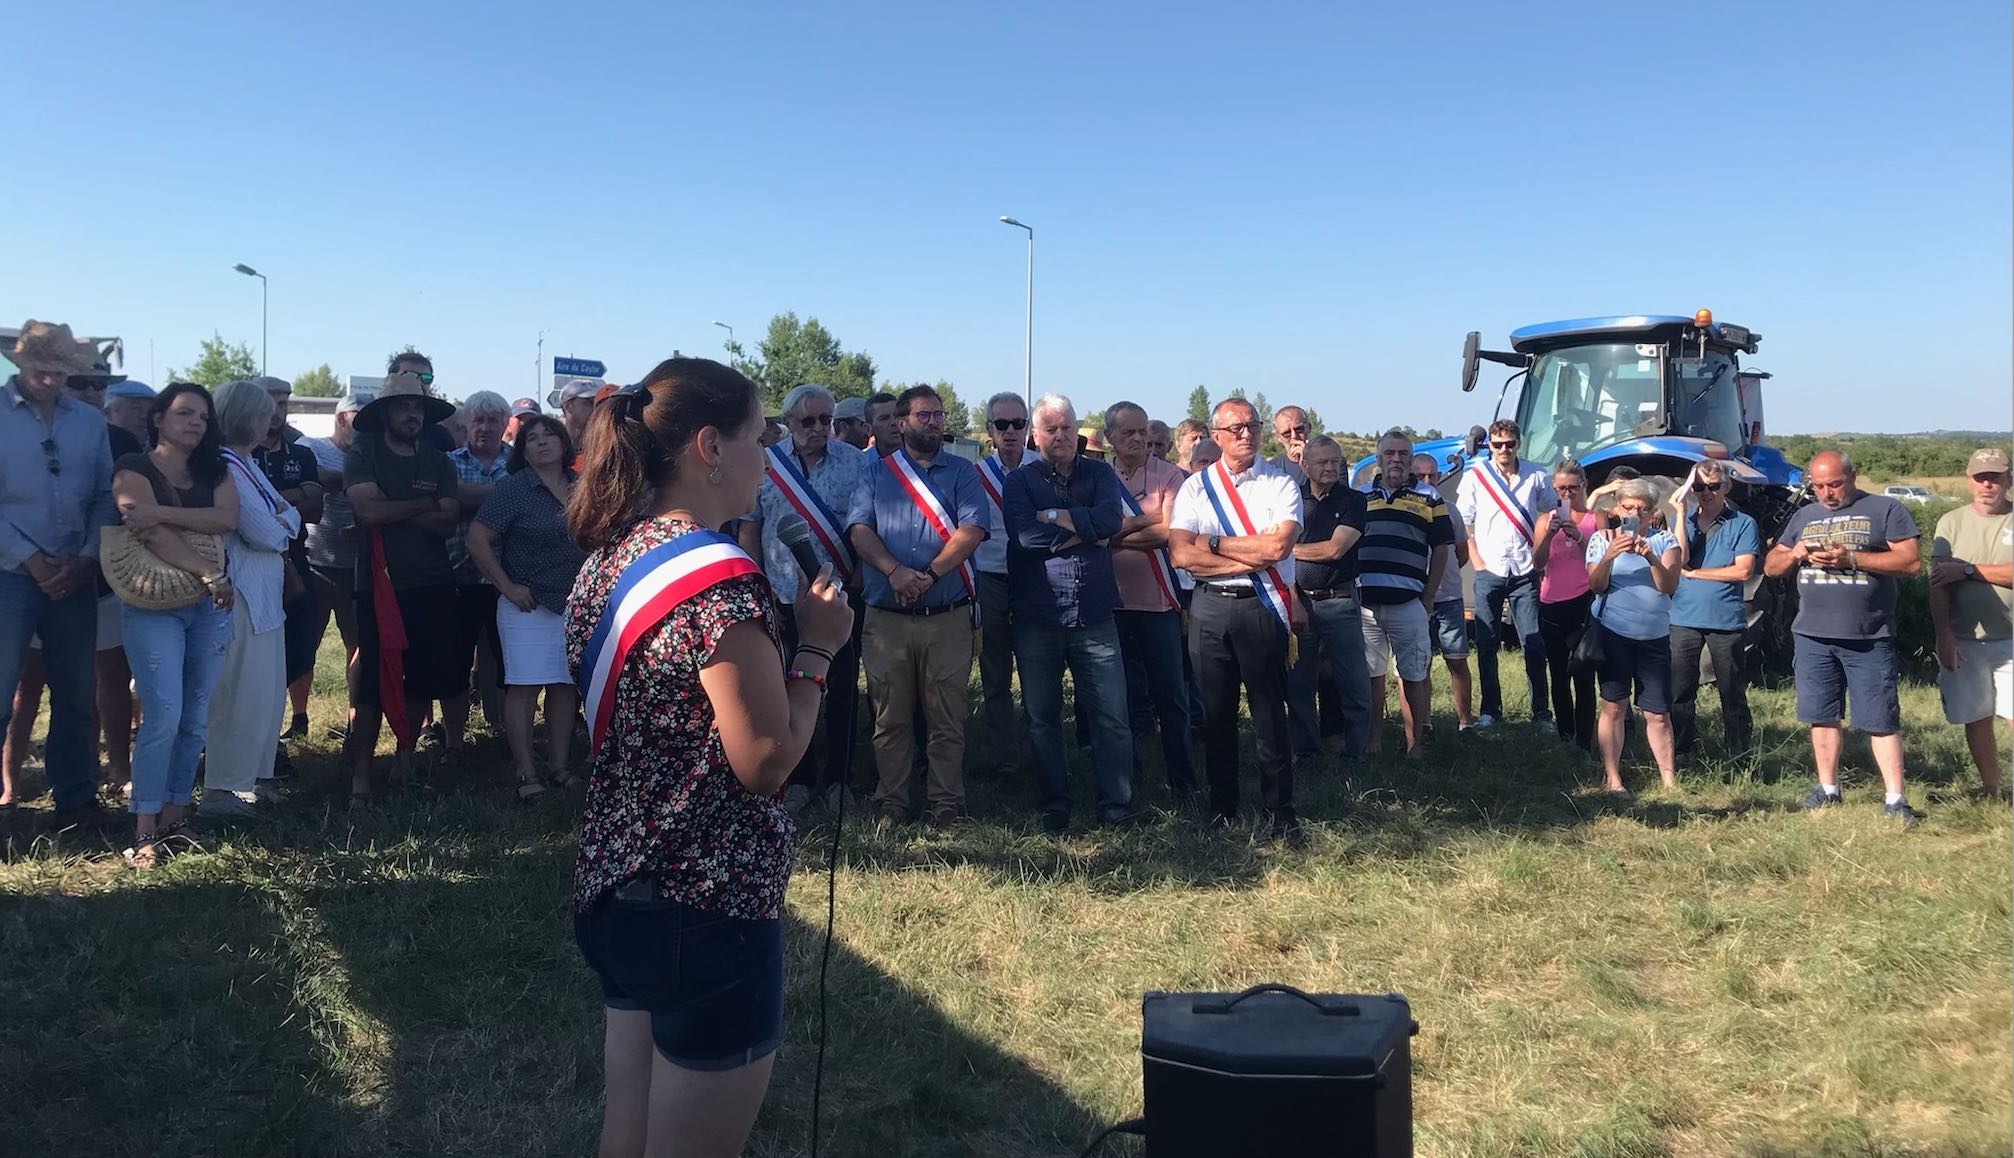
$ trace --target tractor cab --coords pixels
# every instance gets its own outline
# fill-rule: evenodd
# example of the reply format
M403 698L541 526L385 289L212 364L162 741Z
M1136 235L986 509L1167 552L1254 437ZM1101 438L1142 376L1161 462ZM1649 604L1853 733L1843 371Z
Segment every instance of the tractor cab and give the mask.
M1523 433L1525 459L1548 464L1567 458L1579 459L1597 479L1623 460L1640 469L1668 464L1682 475L1685 463L1708 457L1728 459L1740 481L1756 484L1789 482L1750 458L1761 431L1759 375L1743 375L1738 358L1758 348L1759 335L1746 328L1716 321L1703 309L1692 317L1639 315L1581 319L1528 326L1512 332L1510 352L1480 350L1478 333L1469 334L1464 352L1463 389L1473 391L1483 360L1517 367L1505 386L1522 377L1514 414ZM1743 404L1751 400L1756 410L1752 422Z

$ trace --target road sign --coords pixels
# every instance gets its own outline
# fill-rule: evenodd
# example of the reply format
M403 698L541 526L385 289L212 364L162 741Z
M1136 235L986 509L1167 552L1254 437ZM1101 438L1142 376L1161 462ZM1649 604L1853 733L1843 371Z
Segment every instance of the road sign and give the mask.
M603 379L606 374L606 366L597 360L555 356L553 360L552 372L555 378L582 378Z

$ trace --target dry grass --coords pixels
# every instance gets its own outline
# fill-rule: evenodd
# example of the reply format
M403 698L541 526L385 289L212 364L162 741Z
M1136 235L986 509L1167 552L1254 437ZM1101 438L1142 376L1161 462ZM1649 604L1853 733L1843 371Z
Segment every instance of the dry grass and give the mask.
M1849 748L1849 806L1811 817L1790 807L1808 781L1785 690L1757 693L1760 757L1688 769L1686 791L1618 809L1587 790L1594 777L1573 751L1518 727L1444 741L1427 764L1302 771L1310 846L1286 851L1245 832L1206 835L1171 815L1124 834L1083 831L1053 842L1033 831L1028 786L973 777L977 822L947 834L848 825L841 847L823 1152L841 1155L1075 1155L1099 1124L1138 1111L1140 993L1282 981L1321 991L1406 992L1423 1027L1414 1051L1417 1148L1425 1156L2002 1155L2010 1148L2010 820L2006 807L1966 803L1963 746L1937 718L1934 690L1910 688L1905 709L1918 802L1929 792L1930 820L1906 836L1881 822L1863 745ZM143 880L124 874L103 844L35 836L34 815L14 819L0 873L0 937L10 992L0 1016L0 1151L33 1154L580 1154L590 1149L599 1116L599 1009L565 923L572 817L568 804L517 808L495 746L479 770L352 816L326 749L311 744L299 800ZM806 1150L827 828L810 816L790 904L787 1044L751 1152L778 1156Z

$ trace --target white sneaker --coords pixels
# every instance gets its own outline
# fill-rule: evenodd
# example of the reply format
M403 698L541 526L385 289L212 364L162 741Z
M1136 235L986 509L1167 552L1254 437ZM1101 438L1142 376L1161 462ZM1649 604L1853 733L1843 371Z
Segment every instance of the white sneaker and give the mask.
M1475 717L1471 726L1475 729L1485 729L1493 726L1498 722L1492 715L1485 713Z
M201 815L212 817L247 817L257 814L254 805L256 793L240 793L224 790L205 790L196 811Z

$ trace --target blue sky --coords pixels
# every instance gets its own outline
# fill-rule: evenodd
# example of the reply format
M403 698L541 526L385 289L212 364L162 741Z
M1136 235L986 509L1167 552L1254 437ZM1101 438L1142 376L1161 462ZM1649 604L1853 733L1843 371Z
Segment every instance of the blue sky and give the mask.
M1761 331L1775 431L2008 426L2010 406L2010 138L2009 13L2006 3L1565 5L1099 4L448 4L68 5L45 43L10 54L7 179L0 186L0 319L51 318L126 338L133 373L187 364L210 332L258 344L259 286L229 269L245 261L271 277L271 370L289 377L326 360L340 373L379 373L385 353L410 341L434 356L447 392L529 390L538 332L552 353L597 357L628 379L674 349L719 354L718 318L750 340L782 309L815 316L894 379L949 378L969 401L1022 384L1024 237L994 219L1012 213L1037 229L1035 384L1099 406L1123 396L1174 413L1197 382L1315 406L1331 428L1465 426L1494 407L1495 379L1467 398L1457 388L1461 334L1599 313L1713 311Z

